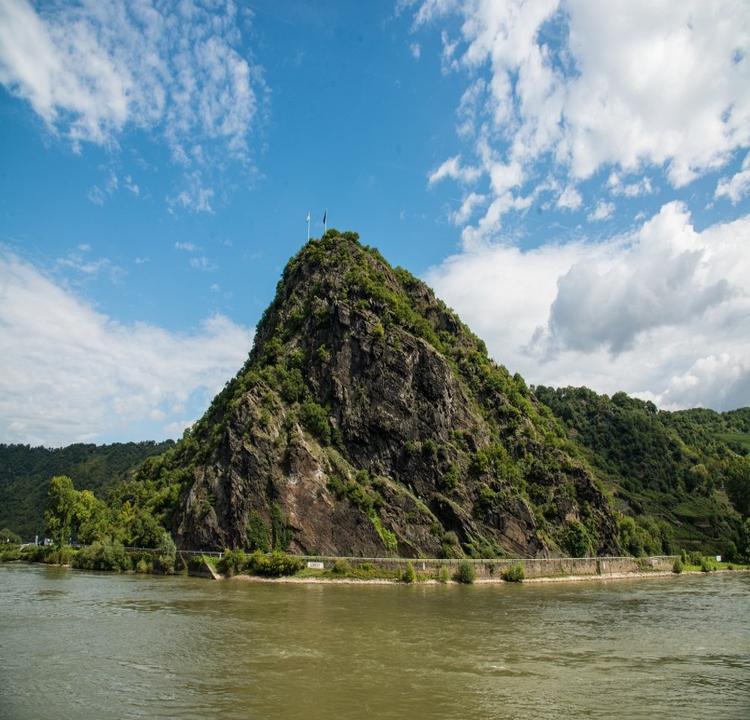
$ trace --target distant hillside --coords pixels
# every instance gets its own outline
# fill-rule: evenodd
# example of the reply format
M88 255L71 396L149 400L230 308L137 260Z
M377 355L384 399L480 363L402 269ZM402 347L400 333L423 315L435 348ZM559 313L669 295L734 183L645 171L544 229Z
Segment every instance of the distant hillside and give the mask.
M586 388L561 388L535 387L535 394L567 425L572 439L585 448L589 460L599 476L613 492L617 507L634 518L647 533L624 538L625 549L636 550L651 536L663 535L669 547L702 548L723 552L729 542L743 542L742 516L750 514L750 408L722 413L701 409L672 412L658 411L653 403L637 400L619 392L612 396L600 395Z
M57 449L14 444L10 445L0 444L0 527L6 527L18 533L25 539L31 539L36 534L42 535L44 531L43 513L46 503L50 477L62 474L70 475L79 489L89 489L102 497L112 486L121 482L148 457L162 453L174 445L173 441L158 443L150 441L137 443L118 443L100 446L92 444L76 444Z

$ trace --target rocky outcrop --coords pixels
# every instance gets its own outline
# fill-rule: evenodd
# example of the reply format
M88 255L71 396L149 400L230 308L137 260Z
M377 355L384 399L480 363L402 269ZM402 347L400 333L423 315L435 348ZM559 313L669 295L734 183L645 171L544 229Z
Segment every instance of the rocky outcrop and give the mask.
M400 269L394 269L374 250L360 244L355 234L330 231L322 239L310 241L287 265L273 302L262 318L248 362L215 400L170 461L152 467L156 484L160 475L183 478L182 492L172 518L178 541L183 547L280 547L293 552L367 556L545 555L566 553L570 532L588 539L592 552L609 553L616 551L616 528L606 497L556 420L522 381L488 359L485 347L425 285Z

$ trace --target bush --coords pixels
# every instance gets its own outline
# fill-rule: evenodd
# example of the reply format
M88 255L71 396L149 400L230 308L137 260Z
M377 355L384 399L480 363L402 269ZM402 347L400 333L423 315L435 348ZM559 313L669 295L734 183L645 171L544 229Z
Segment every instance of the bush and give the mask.
M443 583L447 583L449 579L449 572L447 566L441 565L437 570L436 574L436 578L438 582Z
M71 564L73 558L76 553L73 549L68 546L61 546L63 547L53 549L45 554L42 558L42 562L46 564L65 565Z
M520 582L524 580L525 576L525 572L523 564L519 562L512 565L504 569L501 574L502 579L507 582Z
M571 557L585 557L590 554L591 544L591 540L587 530L579 521L573 519L568 525L563 541L563 545Z
M176 546L170 534L165 531L161 536L154 562L154 567L165 574L170 574L174 573L176 560Z
M476 572L473 564L466 560L462 560L459 564L456 572L454 576L454 580L463 584L470 584L474 583L476 576Z
M673 563L672 572L676 574L679 574L683 572L684 567L682 559L678 556Z
M325 445L330 445L331 437L331 430L326 410L318 404L312 401L307 401L300 406L300 419L302 423L310 433L314 435L319 441Z
M701 559L700 566L701 572L707 573L715 571L718 569L718 565L714 559L709 557L704 557Z
M416 574L413 566L411 562L408 562L405 568L402 573L401 578L403 582L411 584L415 582L416 578Z
M333 573L339 575L348 575L352 573L352 566L347 560L343 559L337 559L334 563L332 570Z
M255 574L270 577L277 577L293 575L301 570L304 566L304 562L302 559L279 552L274 552L270 555L263 555L262 553L256 552L251 555L249 561L249 567Z
M135 567L135 571L138 573L145 574L151 573L152 567L144 557L141 557L138 561Z
M233 576L240 573L248 567L249 562L246 553L241 549L236 550L226 549L217 564L217 568L218 572L229 577Z
M0 562L7 562L11 561L20 560L22 556L21 553L20 548L16 547L12 547L0 550Z
M102 541L98 541L87 547L81 549L72 557L72 565L76 568L89 570L112 571L118 572L130 569L130 560L126 553L122 544L118 541L114 541L105 537Z

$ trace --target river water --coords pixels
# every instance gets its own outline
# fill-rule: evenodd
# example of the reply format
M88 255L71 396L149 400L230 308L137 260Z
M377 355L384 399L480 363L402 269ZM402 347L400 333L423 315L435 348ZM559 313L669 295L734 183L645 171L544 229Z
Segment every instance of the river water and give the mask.
M696 718L750 718L750 574L734 574L578 584L441 586L256 584L247 582L86 573L69 569L15 564L0 566L0 718L12 720L139 718L367 718L530 718Z

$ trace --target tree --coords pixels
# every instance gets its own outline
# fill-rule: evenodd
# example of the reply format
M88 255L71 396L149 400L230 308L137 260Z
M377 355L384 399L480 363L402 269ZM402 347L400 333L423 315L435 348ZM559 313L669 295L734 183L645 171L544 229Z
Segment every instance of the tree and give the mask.
M53 477L50 482L48 497L48 507L45 513L45 522L47 530L54 540L57 546L61 547L69 542L72 531L78 497L78 493L74 488L72 480L67 476L62 475Z
M0 543L9 544L21 544L21 537L17 534L11 530L7 528L3 528L0 532Z
M76 533L78 542L82 544L90 544L108 535L109 527L109 521L107 507L104 502L96 498L90 490L76 492L73 522L73 529Z

